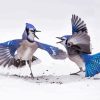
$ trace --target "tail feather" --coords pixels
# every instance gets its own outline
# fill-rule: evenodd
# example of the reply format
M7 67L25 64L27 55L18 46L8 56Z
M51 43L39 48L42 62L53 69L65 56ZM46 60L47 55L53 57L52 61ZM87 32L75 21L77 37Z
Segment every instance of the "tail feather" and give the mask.
M9 68L12 64L13 66L14 58L11 58L8 64L8 66Z
M86 55L88 54L83 55L85 63L85 66L86 68L85 71L86 69L85 73L86 71L85 76L87 77L91 77L99 73L100 73L100 53L98 53L94 55Z

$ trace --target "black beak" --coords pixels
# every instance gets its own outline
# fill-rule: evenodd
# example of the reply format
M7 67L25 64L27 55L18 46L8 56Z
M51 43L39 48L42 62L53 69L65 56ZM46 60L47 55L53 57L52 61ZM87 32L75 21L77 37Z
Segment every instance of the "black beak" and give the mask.
M35 36L38 40L39 39L36 35L34 32L34 38Z
M34 32L34 37L37 37L35 38L40 39L36 36L35 32L42 32L38 30L33 30L35 31L31 31Z
M39 30L35 30L35 32L42 32Z
M63 41L62 37L57 37L55 38L62 40L58 42L55 43L59 43L63 42Z

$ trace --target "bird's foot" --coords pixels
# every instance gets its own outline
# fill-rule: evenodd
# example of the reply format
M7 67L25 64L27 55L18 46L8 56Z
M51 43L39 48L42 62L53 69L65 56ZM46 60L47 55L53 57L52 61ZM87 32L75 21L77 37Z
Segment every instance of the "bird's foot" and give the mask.
M77 73L70 73L70 75L80 75Z
M80 72L83 72L81 71L79 71L75 73L71 73L70 75L79 75Z
M32 79L34 79L33 73L30 73Z

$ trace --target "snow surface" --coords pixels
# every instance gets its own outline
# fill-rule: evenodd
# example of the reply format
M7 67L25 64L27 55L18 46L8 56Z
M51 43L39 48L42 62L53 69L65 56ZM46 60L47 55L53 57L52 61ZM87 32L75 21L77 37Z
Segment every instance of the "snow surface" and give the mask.
M0 0L0 42L2 42L18 38L21 38L22 32L24 31L25 23L29 22L35 25L37 29L42 31L41 33L37 33L37 35L40 39L36 41L38 41L50 44L56 46L57 46L62 49L65 50L65 48L59 44L58 46L56 43L58 40L54 37L58 36L61 36L66 34L71 33L71 23L70 19L72 14L75 14L79 16L86 22L88 29L89 34L91 37L91 41L93 50L93 54L100 51L100 45L98 45L100 42L100 11L99 13L100 5L100 1L98 0L40 0L8 0L10 1L4 0ZM77 66L72 62L68 59L62 60L55 60L50 57L47 52L46 52L42 50L38 49L34 55L40 59L38 61L33 63L32 70L35 77L35 79L34 80L30 78L29 77L30 71L28 67L28 66L18 69L13 67L9 68L3 68L1 65L0 70L0 100L100 100L100 76L99 74L92 78L86 78L84 77L84 73L80 73L80 75L78 76L72 75L72 76L68 74L75 72L79 70Z
M68 75L56 76L51 75L45 76L39 76L34 78L36 79L33 80L26 77L27 78L22 77L12 76L4 75L0 75L0 98L2 98L2 100L100 100L100 80L88 79L82 78L79 76L72 76Z

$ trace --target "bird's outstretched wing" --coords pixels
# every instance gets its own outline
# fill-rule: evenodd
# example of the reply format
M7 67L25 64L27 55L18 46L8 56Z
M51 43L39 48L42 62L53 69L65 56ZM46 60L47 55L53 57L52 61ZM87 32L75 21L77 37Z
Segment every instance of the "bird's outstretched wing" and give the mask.
M37 43L39 48L44 50L48 52L51 57L55 59L65 59L67 56L66 52L65 52L62 50L56 47L46 44L38 42Z
M20 45L20 42L23 40L19 39L15 39L17 40L13 40L2 43L0 43L0 65L3 65L5 67L7 64L8 66L8 67L12 65L14 61L14 59L15 53L17 49Z
M89 35L85 32L80 31L80 33L79 31L77 35L77 33L74 34L68 39L67 44L69 48L73 47L74 45L74 49L81 51L79 52L90 54L91 52L90 43L90 39Z
M85 21L80 20L82 19L75 15L72 15L71 21L72 25L72 34L73 34L77 33L81 31L87 33L87 28L85 23L83 22Z

